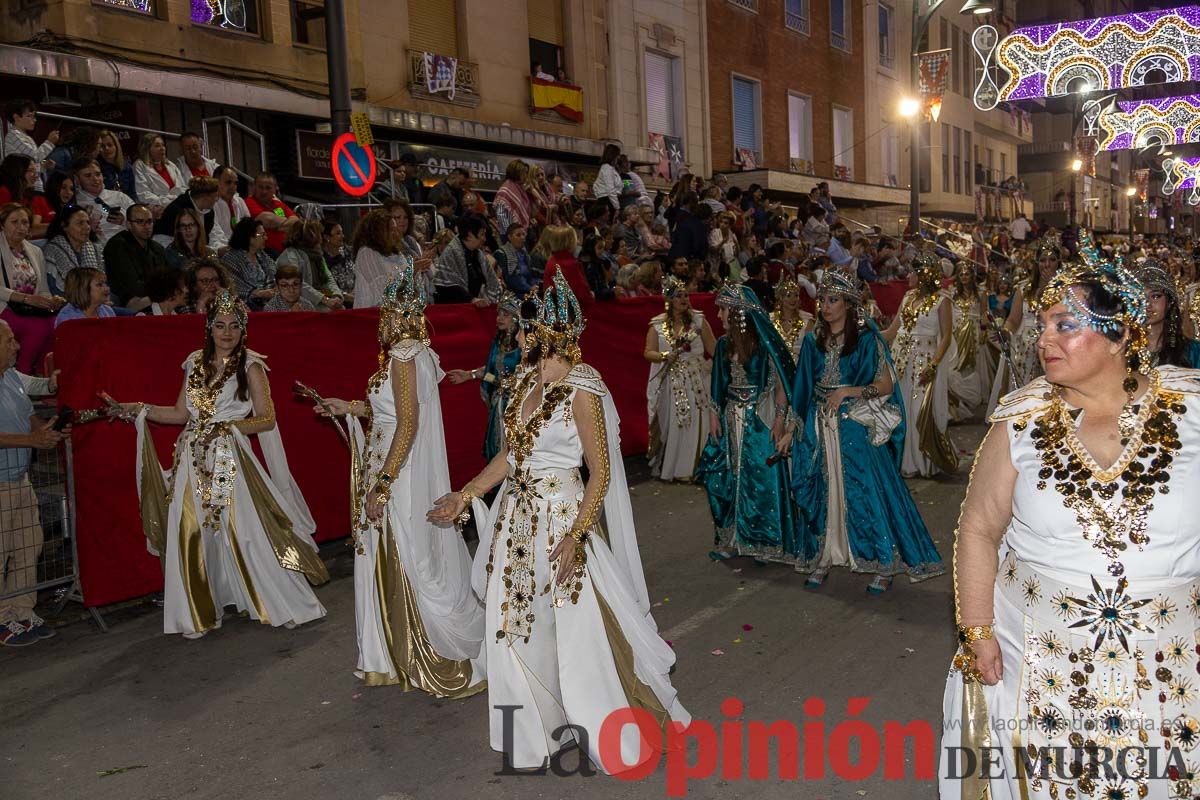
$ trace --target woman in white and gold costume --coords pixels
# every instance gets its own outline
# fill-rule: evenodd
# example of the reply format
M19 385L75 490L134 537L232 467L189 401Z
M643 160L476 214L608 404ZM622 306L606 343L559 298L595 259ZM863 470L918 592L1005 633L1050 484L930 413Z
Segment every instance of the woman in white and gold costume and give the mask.
M941 259L929 252L917 254L912 263L916 284L904 297L899 310L884 335L890 343L905 413L906 431L901 468L904 477L936 475L940 472L954 473L958 466L958 454L947 433L949 418L949 377L954 358L951 301L941 288L942 272Z
M805 334L813 328L813 316L800 307L800 285L790 273L785 272L775 289L776 307L769 315L772 324L779 333L788 347L794 363L798 357Z
M956 269L953 287L951 291L952 327L956 354L949 375L949 408L951 419L961 421L972 417L987 397L992 385L992 368L989 361L991 348L983 334L982 326L987 317L986 297L977 285L975 263L961 259Z
M316 528L300 490L292 478L276 424L264 357L246 348L247 311L234 294L224 290L208 308L205 347L191 354L182 365L185 377L175 406L126 403L113 413L136 424L138 444L137 474L143 524L149 551L161 557L164 571L164 631L196 639L221 626L227 605L266 625L293 627L326 615L310 586L325 583L329 577L312 536ZM147 423L185 426L175 445L174 463L168 472L160 467ZM264 464L255 456L248 437L257 436Z
M1057 271L1062 263L1062 249L1057 239L1048 239L1040 244L1037 250L1036 262L1027 279L1015 285L1009 315L1000 333L1004 343L1004 349L993 381L988 408L990 414L1002 396L1017 389L1040 376L1043 370L1037 354L1036 343L1038 338L1037 305L1042 288Z
M505 751L505 728L510 731L508 762L515 768L536 768L576 738L571 725L587 730L587 754L599 768L610 772L620 767L600 760L600 734L603 720L619 708L646 710L661 728L671 719L687 725L690 720L668 678L675 654L657 633L646 591L620 450L618 416L610 393L596 370L579 361L578 339L585 323L579 306L560 270L532 319L524 319L520 336L528 367L520 374L505 416L506 446L488 466L461 490L440 498L429 517L443 524L473 511L482 534L473 574L475 592L486 599L486 651L491 744L496 751ZM624 726L619 745L624 764L632 767L651 754L636 725ZM500 491L490 510L478 499L499 483ZM585 463L589 473L586 485L579 472Z
M650 364L647 392L650 426L649 460L652 474L664 481L676 480L691 481L702 449L709 433L709 388L711 367L705 356L711 357L715 344L715 337L702 312L692 309L685 284L668 275L663 282L666 311L652 318L647 335L644 356Z
M1000 401L977 459L959 523L954 559L960 648L945 689L941 795L942 799L1192 798L1200 791L1200 694L1196 688L1198 620L1200 616L1200 529L1192 499L1200 474L1200 386L1192 370L1160 366L1140 375L1129 370L1134 357L1146 364L1147 301L1144 290L1128 270L1085 256L1089 263L1067 267L1048 282L1038 311L1044 328L1037 344L1046 375ZM968 758L956 747L971 751L976 767L961 780ZM995 765L981 772L982 757Z
M450 486L438 384L444 376L437 354L430 348L424 315L426 299L408 264L384 291L379 316L380 367L367 383L367 401L325 400L318 414L346 416L351 433L352 463L352 522L355 541L355 604L359 655L356 673L368 686L393 685L419 689L439 697L461 698L483 691L483 609L470 587L470 556L462 538L451 524L436 525L426 519L426 511ZM370 431L364 432L360 419L370 420Z

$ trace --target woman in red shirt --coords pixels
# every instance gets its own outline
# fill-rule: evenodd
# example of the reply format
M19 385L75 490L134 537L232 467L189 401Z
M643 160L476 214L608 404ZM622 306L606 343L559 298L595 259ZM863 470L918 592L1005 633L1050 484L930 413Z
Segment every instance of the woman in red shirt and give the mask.
M12 202L20 203L32 210L32 222L28 236L31 239L39 239L43 237L54 213L44 197L33 192L37 179L37 164L31 157L21 154L10 154L0 161L0 205Z
M550 288L557 270L561 269L571 289L581 304L587 304L595 300L587 280L583 267L575 256L578 240L574 228L567 226L550 226L545 230L544 239L546 247L551 253L546 265L543 283L543 288Z

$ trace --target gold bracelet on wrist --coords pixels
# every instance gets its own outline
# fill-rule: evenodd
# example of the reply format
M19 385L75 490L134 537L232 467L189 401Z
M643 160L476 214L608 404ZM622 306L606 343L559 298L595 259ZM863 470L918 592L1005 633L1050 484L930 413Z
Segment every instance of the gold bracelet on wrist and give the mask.
M459 493L464 504L463 511L456 517L455 522L461 525L466 523L472 517L472 505L474 500L478 499L478 495L471 484L468 484L461 489Z
M589 530L580 528L573 528L566 534L576 541L576 544L585 545L591 536L591 532Z
M977 641L985 640L989 640L993 638L993 625L981 625L979 626L964 627L960 626L958 630L959 640L961 644L968 646Z

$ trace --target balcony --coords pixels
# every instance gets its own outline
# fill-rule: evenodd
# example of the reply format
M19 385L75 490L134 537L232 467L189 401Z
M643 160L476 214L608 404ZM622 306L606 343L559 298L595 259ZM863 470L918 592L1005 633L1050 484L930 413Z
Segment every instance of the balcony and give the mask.
M414 99L441 102L471 108L477 107L481 101L479 90L479 71L477 63L458 60L454 80L453 92L447 91L430 92L427 79L425 53L421 51L407 50L410 69L410 93Z

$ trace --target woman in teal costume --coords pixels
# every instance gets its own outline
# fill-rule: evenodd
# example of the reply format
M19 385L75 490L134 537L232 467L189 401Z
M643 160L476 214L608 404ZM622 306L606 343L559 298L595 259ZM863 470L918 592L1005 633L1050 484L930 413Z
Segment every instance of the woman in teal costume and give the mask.
M489 462L503 448L503 414L508 402L511 380L520 362L520 350L516 340L517 325L520 315L521 301L512 293L505 293L499 301L496 320L497 330L485 366L472 370L451 370L448 374L449 380L456 385L471 380L480 380L482 397L488 409L488 426L483 448L484 457Z
M716 548L709 554L715 561L746 554L760 562L773 561L795 563L797 552L795 511L790 496L785 444L790 404L789 392L794 373L791 354L755 295L748 287L727 285L718 293L716 301L726 333L716 343L712 366L710 436L702 454L696 476L706 489L716 529Z
M1155 360L1154 366L1170 365L1195 369L1200 367L1200 342L1185 336L1181 306L1182 291L1178 282L1157 259L1148 258L1141 262L1136 271L1138 279L1146 289L1148 304L1148 348Z
M832 566L848 566L852 571L876 574L867 591L877 595L887 590L894 575L906 572L914 582L944 573L945 567L899 473L905 433L903 404L890 355L877 326L862 314L862 285L856 278L830 270L824 274L819 295L818 321L801 346L792 394L795 418L803 430L797 431L792 460L792 484L799 520L801 555L795 569L810 573L806 586L819 589Z

